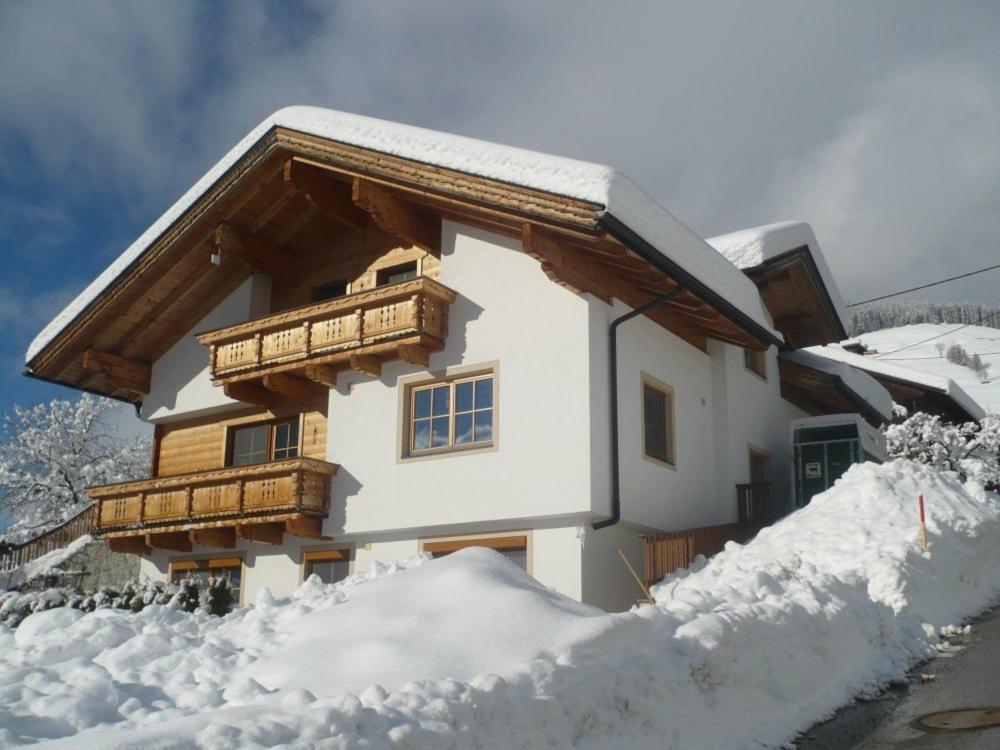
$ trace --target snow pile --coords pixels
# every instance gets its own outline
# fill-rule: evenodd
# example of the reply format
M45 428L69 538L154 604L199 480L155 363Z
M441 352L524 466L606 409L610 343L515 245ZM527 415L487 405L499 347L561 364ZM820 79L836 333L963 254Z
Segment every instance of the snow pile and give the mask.
M782 337L770 327L754 284L736 271L708 244L622 174L607 166L590 163L329 109L299 106L283 108L265 119L223 157L70 304L38 334L27 350L25 361L30 363L57 335L139 259L152 244L271 130L280 127L449 169L599 204L661 252L778 340Z
M39 578L56 573L65 573L63 565L95 541L91 535L83 535L64 547L53 550L24 565L5 571L0 571L0 580L6 588L11 588L23 585Z
M943 628L961 623L1000 593L1000 497L912 462L854 466L834 488L743 546L732 544L716 557L655 587L657 602L623 614L606 614L549 592L492 550L471 549L362 586L324 587L311 579L287 602L263 595L256 606L216 621L154 607L135 617L48 612L28 618L14 636L0 629L0 744L15 745L37 737L66 736L49 746L120 748L360 747L453 748L776 748L856 695L902 677L908 666L935 651ZM916 542L916 495L927 497L930 551L921 551Z
M845 304L813 231L808 223L800 221L787 221L739 230L710 238L706 241L734 265L742 270L753 268L800 247L807 247L826 288L844 330L848 330L848 318Z

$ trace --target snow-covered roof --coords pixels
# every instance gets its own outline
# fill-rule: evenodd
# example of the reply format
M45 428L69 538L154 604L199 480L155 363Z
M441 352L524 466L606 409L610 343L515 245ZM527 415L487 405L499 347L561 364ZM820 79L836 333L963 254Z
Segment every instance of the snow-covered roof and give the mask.
M804 351L860 369L889 379L913 384L919 387L943 393L975 419L981 419L986 413L983 407L950 378L917 370L885 361L873 356L866 356L847 351L837 344L810 347Z
M786 221L756 227L748 228L709 238L707 242L738 268L744 270L758 266L789 251L806 246L820 274L834 308L844 330L848 330L848 320L845 303L836 284L811 226L804 221Z
M756 287L698 235L673 216L623 174L610 167L323 108L298 106L280 109L258 125L204 175L93 282L38 334L27 350L26 361L30 361L140 257L195 202L274 127L281 127L379 152L602 205L608 213L770 335L778 342L782 336L770 326Z
M820 355L810 350L799 350L788 352L783 352L780 356L785 359L811 369L826 373L839 379L843 385L864 401L887 422L891 422L893 415L892 409L893 401L888 391L872 377L865 372L849 365Z

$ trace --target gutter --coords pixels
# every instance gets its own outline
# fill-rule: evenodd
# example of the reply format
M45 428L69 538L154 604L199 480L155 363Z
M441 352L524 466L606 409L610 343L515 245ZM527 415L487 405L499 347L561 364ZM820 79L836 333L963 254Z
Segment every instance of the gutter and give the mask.
M591 524L595 531L617 524L621 515L620 478L620 464L618 398L617 333L618 327L629 320L669 302L687 290L681 284L667 294L659 297L613 320L609 327L609 374L610 396L611 456L612 489L611 494L611 514L607 519Z
M603 229L656 268L671 277L680 285L698 296L761 342L769 345L774 343L781 351L785 346L784 341L752 319L702 282L668 258L646 240L608 212L605 212L597 222L599 227Z

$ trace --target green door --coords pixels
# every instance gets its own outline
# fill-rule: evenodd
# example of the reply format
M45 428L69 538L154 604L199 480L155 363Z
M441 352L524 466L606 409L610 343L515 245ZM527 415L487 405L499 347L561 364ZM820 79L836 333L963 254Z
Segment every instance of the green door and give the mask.
M799 507L807 505L813 496L827 490L826 452L824 443L813 443L796 446L796 470L798 490L796 499Z

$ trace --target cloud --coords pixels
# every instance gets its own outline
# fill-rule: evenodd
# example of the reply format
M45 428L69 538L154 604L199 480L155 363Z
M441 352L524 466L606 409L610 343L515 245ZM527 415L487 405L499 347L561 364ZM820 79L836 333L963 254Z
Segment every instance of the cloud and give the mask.
M67 197L97 191L117 195L122 211L145 218L164 208L260 119L283 105L302 103L328 106L607 163L621 167L693 228L706 235L786 218L812 221L849 298L933 277L943 268L973 268L996 235L997 174L996 70L1000 68L1000 12L992 2L945 5L913 2L804 4L798 2L608 3L585 0L565 6L514 0L492 6L451 1L355 3L221 3L95 2L0 5L0 133L22 146L43 175ZM989 289L971 284L952 288L988 295Z

